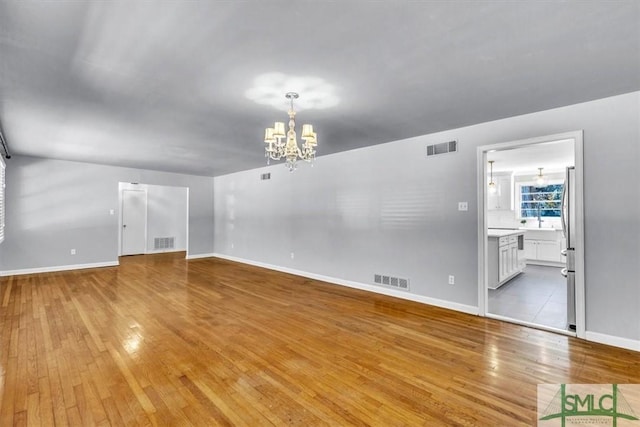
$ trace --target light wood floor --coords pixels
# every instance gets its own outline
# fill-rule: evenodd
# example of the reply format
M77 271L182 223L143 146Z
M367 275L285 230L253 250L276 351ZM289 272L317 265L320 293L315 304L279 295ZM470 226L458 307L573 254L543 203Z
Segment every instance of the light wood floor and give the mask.
M91 425L306 425L455 425L510 426L535 424L537 383L640 383L640 354L582 341L572 338L225 261L213 259L187 261L172 255L121 258L121 267L0 278L0 425L86 426Z

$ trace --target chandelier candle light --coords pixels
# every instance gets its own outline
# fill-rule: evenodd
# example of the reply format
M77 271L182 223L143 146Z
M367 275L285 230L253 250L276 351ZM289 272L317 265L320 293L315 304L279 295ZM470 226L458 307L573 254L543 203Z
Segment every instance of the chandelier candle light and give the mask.
M288 110L289 120L289 128L285 136L285 124L282 122L275 122L274 128L266 128L264 142L266 143L265 150L265 155L268 164L271 159L276 160L286 159L286 165L291 172L295 170L298 158L305 161L312 163L315 158L317 142L317 135L313 130L312 124L303 124L301 138L304 142L301 149L298 145L295 129L295 117L296 113L293 107L293 100L298 98L299 94L294 92L290 92L285 95L290 101L290 109ZM282 140L286 135L286 142Z

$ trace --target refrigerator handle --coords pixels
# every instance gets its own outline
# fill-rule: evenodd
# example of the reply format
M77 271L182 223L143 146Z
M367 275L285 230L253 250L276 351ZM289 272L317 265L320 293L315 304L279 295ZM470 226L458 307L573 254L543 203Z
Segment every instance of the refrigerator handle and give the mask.
M567 223L566 225L567 216L566 212L567 208L566 204L567 200L567 193L569 182L569 177L567 172L567 178L564 183L563 188L561 200L561 223L564 237L568 240L567 229Z

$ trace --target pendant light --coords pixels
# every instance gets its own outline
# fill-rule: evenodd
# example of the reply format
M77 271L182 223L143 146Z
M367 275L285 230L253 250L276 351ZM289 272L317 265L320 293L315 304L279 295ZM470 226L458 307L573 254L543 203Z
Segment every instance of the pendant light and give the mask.
M535 182L538 187L540 187L544 186L546 182L546 178L542 173L543 168L538 168L539 172L538 175L535 176Z
M493 180L493 165L494 161L492 160L490 161L488 161L488 162L490 166L490 181L488 185L488 189L490 193L496 193L497 189L495 182Z

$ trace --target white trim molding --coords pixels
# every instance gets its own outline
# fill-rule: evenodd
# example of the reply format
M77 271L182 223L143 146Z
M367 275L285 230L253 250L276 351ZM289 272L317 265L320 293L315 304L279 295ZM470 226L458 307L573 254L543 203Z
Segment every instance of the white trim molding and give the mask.
M640 340L635 340L611 335L588 331L586 331L586 340L603 344L640 352Z
M474 315L478 315L478 308L473 306L458 303L414 294L404 292L362 283L303 271L250 260L222 254L215 253L211 256L218 258L255 266L321 281L337 285L339 285L403 299L430 305Z
M216 254L214 253L204 253L202 254L187 254L186 259L190 260L195 259L207 258L216 257Z
M84 269L119 266L119 261L109 261L111 262L90 263L84 264L68 265L44 267L13 270L0 271L0 277L20 275L44 273L66 271Z
M486 316L488 312L488 292L487 287L488 277L486 265L486 256L488 250L487 239L487 194L485 182L488 173L487 166L487 153L491 151L523 147L541 143L572 139L574 142L575 180L576 201L575 205L576 217L577 241L575 253L576 266L575 285L576 311L576 333L577 337L586 339L585 332L586 319L585 296L584 226L583 179L583 130L577 130L568 132L488 145L477 147L477 187L478 207L477 218L478 228L477 232L478 240L478 311L481 316Z

